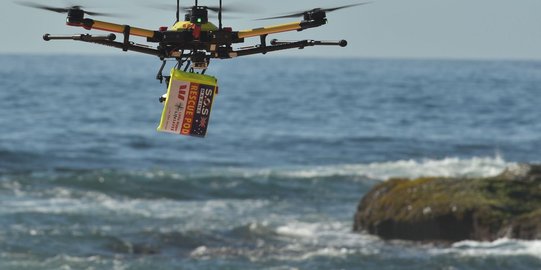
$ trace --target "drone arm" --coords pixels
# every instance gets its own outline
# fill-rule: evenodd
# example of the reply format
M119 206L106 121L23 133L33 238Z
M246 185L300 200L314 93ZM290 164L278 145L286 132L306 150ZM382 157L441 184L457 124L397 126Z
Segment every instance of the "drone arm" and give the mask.
M290 23L286 24L283 24L274 26L270 26L261 28L255 28L255 29L239 31L238 35L240 39L241 38L244 38L253 37L270 34L284 32L289 31L293 31L301 29L300 27L300 23Z
M82 27L88 30L94 29L118 33L124 33L125 29L126 29L127 25L123 25L117 24L101 21L89 19L78 20L74 20L70 21L69 18L67 24L71 26L75 26ZM155 37L156 33L155 31L134 27L129 27L129 34L142 37L153 38Z
M238 34L239 38L246 38L259 36L277 33L291 31L300 31L306 29L320 26L326 24L326 19L319 20L315 20L296 22L278 25L252 29L248 30L239 31Z
M106 31L119 33L123 33L126 26L124 25L120 25L106 22L98 21L94 21L92 28ZM154 31L149 30L140 28L132 27L130 27L130 35L133 35L142 37L153 38L155 34Z

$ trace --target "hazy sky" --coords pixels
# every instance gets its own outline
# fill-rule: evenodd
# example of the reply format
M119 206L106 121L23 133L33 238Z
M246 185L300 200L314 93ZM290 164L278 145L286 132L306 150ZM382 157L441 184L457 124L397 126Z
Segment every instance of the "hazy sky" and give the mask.
M272 54L285 55L375 57L497 59L541 59L541 0L375 0L370 4L327 14L329 23L319 28L293 33L275 35L270 38L293 39L313 39L332 40L346 39L350 42L348 48L307 48L302 51L296 50ZM59 34L86 33L85 29L65 26L65 15L20 6L13 1L2 1L0 11L1 53L123 53L119 50L73 41L62 41L44 42L41 37L44 33ZM150 2L176 4L175 0L146 1L142 0L54 0L42 1L36 0L32 2L58 6L81 4L91 11L127 14L128 18L114 18L94 17L97 19L151 29L169 25L174 22L175 12L147 8ZM234 18L225 20L224 24L240 30L294 21L290 19L269 21L256 21L252 19L319 7L323 8L360 2L355 0L292 0L288 1L224 0L224 3L247 4L260 8L260 12L241 15L231 14ZM218 0L200 0L201 4L217 4ZM181 0L181 4L192 5L193 1ZM256 43L259 39L248 39L248 43ZM144 43L143 39L133 40Z

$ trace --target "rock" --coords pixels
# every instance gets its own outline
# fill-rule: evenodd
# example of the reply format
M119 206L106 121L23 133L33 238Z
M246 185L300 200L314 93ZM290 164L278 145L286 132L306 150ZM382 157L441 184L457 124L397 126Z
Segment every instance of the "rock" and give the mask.
M486 178L446 178L438 177L410 179L391 179L377 185L361 199L355 215L354 230L377 235L385 239L400 239L422 241L437 241L454 242L468 239L472 240L489 241L504 237L524 239L541 239L541 165L531 165L523 164L508 168L498 176Z

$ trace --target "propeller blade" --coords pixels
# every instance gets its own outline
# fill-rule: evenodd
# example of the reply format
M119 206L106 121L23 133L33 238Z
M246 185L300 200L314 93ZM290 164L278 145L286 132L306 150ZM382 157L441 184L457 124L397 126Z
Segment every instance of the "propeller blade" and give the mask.
M85 14L93 16L111 17L123 17L123 16L116 14L106 13L96 12L92 12L84 11Z
M295 18L303 16L305 12L298 12L300 13L296 13L287 15L271 17L256 19L257 20L269 20L273 19L288 18Z
M249 13L258 12L258 9L254 6L247 4L233 3L229 3L231 4L223 5L222 8L222 12L243 13ZM216 13L220 12L219 11L219 6L207 6L207 9Z
M69 9L65 8L58 8L44 5L28 2L16 2L17 4L28 7L39 9L46 10L59 13L67 13Z
M250 13L257 12L257 8L253 6L244 4L237 4L233 3L233 4L222 5L222 12L235 13ZM176 10L176 5L170 4L155 4L151 5L145 5L151 8L163 10L172 11ZM219 12L219 6L211 5L199 5L206 7L209 11L217 13ZM192 9L192 6L188 7L182 7L181 10L188 11Z
M206 6L207 10L217 13L219 12L219 6ZM228 10L231 11L226 7L222 7L222 12L227 12Z
M361 2L363 3L359 3L347 5L342 6L333 8L323 9L322 10L326 12L330 12L346 8L357 6L364 5L372 3L373 2Z
M363 3L358 3L341 6L337 7L329 8L322 9L324 8L315 8L311 10L298 12L290 14L288 14L280 16L271 17L256 19L257 20L269 20L273 19L290 18L295 18L304 16L305 13L319 11L330 12L342 9L358 6L368 4L373 2L361 2Z
M151 4L147 4L143 6L154 9L169 11L170 10L176 10L176 5L168 4L155 4L149 5ZM184 8L183 8L181 9L186 9Z
M30 2L16 2L17 4L28 7L46 10L58 13L68 13L69 11L74 9L81 10L86 14L93 16L101 16L116 17L120 17L119 15L107 13L93 12L83 10L83 7L79 5L76 5L64 8L53 7L40 4L38 4Z

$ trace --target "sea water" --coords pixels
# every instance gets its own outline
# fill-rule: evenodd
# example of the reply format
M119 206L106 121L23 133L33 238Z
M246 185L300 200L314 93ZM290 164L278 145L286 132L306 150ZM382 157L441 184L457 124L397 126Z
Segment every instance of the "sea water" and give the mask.
M156 131L162 108L157 99L167 90L154 79L160 63L155 59L126 54L122 56L0 56L0 269L537 269L541 268L541 242L505 239L488 242L465 241L446 246L400 241L385 241L364 233L352 232L353 216L359 200L374 185L391 177L448 176L491 176L514 164L541 161L541 61L502 61L331 59L263 57L214 61L207 73L219 78L220 91L214 102L207 135L204 139L160 133Z

